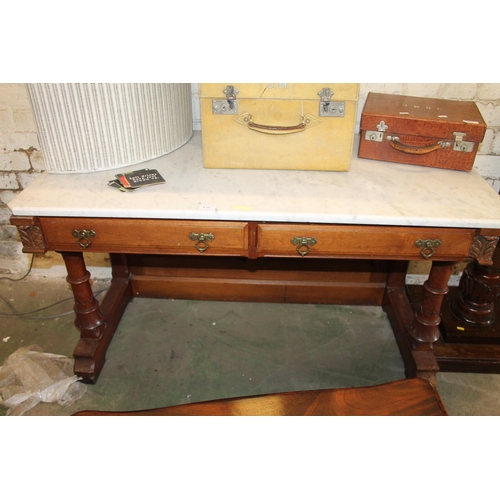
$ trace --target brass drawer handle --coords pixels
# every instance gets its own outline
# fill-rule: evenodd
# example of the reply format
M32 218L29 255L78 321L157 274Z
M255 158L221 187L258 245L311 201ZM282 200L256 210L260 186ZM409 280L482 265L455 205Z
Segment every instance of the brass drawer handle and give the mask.
M420 253L423 258L427 259L431 258L434 254L437 247L441 245L441 241L438 239L433 240L431 239L424 240L420 239L415 242L415 246L422 249Z
M205 252L209 248L208 241L212 242L215 238L214 233L198 233L190 232L189 237L192 241L196 241L195 245L194 245L197 250L201 253Z
M309 253L311 249L310 246L316 245L317 241L313 236L309 238L304 236L298 237L294 236L291 240L292 245L297 245L296 249L299 254L303 257Z
M91 244L91 242L90 238L95 238L96 234L94 230L80 230L74 229L72 233L72 235L76 238L79 245L84 249L88 248Z

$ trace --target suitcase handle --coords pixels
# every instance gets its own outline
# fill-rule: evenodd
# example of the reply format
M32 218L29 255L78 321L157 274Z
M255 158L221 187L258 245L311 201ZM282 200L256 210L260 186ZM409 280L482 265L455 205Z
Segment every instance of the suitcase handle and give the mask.
M404 144L400 142L398 137L393 136L389 136L390 144L393 148L401 152L410 154L419 155L427 154L447 146L450 143L444 143L443 141L439 141L434 143L423 145L410 145Z
M302 121L300 124L291 126L275 126L258 124L254 122L252 115L248 115L248 119L247 123L249 129L258 132L273 135L280 135L291 134L301 132L305 130L307 126L307 120L302 119Z

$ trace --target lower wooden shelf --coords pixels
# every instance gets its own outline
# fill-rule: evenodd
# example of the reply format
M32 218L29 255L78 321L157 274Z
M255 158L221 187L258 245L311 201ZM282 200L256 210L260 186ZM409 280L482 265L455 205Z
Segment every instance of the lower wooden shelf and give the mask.
M132 288L134 296L202 300L226 300L254 302L274 302L359 305L381 305L383 299L387 276L388 263L384 261L333 260L264 258L253 260L242 258L225 258L213 257L208 260L187 256L129 255L128 259L132 276Z

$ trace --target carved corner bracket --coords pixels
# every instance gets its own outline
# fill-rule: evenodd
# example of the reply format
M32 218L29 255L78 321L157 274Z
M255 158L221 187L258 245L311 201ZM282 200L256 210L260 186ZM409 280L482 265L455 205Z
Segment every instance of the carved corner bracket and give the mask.
M23 247L23 253L45 253L47 250L46 244L41 226L38 217L25 217L13 216L10 220L11 224L17 227Z
M493 255L499 240L499 236L491 236L477 235L473 241L470 249L468 258L471 260L477 260L480 265L493 265Z

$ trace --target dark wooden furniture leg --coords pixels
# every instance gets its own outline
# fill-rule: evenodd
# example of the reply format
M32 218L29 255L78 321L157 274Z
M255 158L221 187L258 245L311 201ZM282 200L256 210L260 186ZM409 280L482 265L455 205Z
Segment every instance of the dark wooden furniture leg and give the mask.
M463 272L458 288L453 290L453 295L449 302L449 308L454 317L454 324L460 328L444 332L449 341L462 341L466 339L469 342L489 343L492 339L494 343L500 343L500 328L496 325L500 323L497 319L496 307L500 293L500 247L497 247L493 255L493 264L489 266L480 264L477 260L470 262Z
M495 306L500 293L500 247L495 250L492 266L485 266L480 264L475 260L468 264L462 275L459 286L459 292L454 300L450 304L451 309L456 318L461 321L470 325L479 326L489 326L494 324L496 319Z
M394 262L389 276L384 303L384 308L388 315L405 365L405 373L407 377L416 377L425 378L435 385L436 381L436 373L440 370L433 351L433 345L440 337L439 325L441 308L444 297L448 291L447 284L453 268L453 263L434 261L429 276L422 289L422 295L413 311L408 297L405 282L407 262Z
M496 315L495 308L500 292L500 247L496 245L488 266L475 260L469 263L462 275L457 292L449 302L449 307L455 319L447 322L455 324L450 328L444 328L443 333L446 338L449 330L453 338L453 333L459 333L457 341L466 339L470 342L484 343L484 329L468 330L467 334L459 335L466 330L460 325L464 324L473 327L491 326L495 324ZM494 339L497 344L500 340L500 329L497 324L496 328L490 328L485 337L489 340ZM456 339L450 338L451 342Z
M500 305L498 299L500 295L500 248L495 237L484 237L479 239L478 250L470 256L473 258L464 271L458 287L450 287L450 292L443 302L442 318L440 326L441 338L433 347L441 371L487 373L500 373Z
M81 377L83 382L90 383L95 383L104 365L106 352L117 326L128 303L132 298L132 292L130 282L130 274L128 269L126 255L111 254L112 272L111 285L100 305L95 297L90 286L90 274L86 268L82 252L61 252L68 274L67 280L71 285L75 301L74 309L76 314L75 325L80 331L80 339L73 353L75 364L74 370L75 374Z
M439 368L433 350L433 345L440 337L440 333L439 326L441 319L440 313L444 297L448 292L448 282L454 266L454 262L441 262L433 261L429 276L422 289L422 296L418 306L416 307L413 320L408 329L415 357L417 360L417 376L421 376L435 383L435 376Z
M98 301L94 297L90 284L90 274L86 268L82 252L63 252L62 256L64 260L68 274L66 280L71 285L72 291L74 296L75 325L80 331L82 338L88 338L95 339L100 337L105 326L104 318L100 309Z

